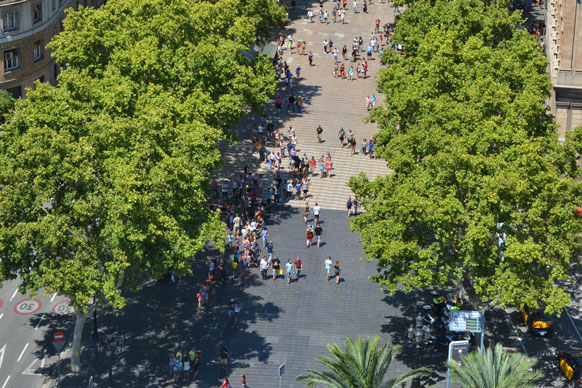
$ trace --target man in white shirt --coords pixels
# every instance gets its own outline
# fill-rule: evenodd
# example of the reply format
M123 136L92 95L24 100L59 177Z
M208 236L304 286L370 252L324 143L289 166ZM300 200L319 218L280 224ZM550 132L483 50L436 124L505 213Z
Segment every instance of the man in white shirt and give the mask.
M287 195L287 199L292 199L293 184L290 182L288 182L286 190Z
M260 262L260 271L263 279L266 279L267 275L268 267L269 265L266 257L264 255Z
M312 211L311 211L314 216L314 220L317 225L320 221L319 220L320 212L320 208L318 205L318 203L315 203L315 205L312 209Z

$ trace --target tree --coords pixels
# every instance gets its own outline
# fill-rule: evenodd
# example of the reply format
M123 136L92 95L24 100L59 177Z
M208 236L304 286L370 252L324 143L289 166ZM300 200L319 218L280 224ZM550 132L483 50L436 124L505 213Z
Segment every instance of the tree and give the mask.
M0 132L0 272L2 280L21 277L21 290L56 292L69 297L77 312L73 345L72 370L79 371L81 335L87 311L99 301L117 309L123 308L125 300L121 294L123 288L138 288L145 280L158 278L172 269L183 275L191 272L191 260L209 240L222 241L225 233L219 212L210 210L207 201L209 176L222 162L217 146L219 139L229 137L228 126L237 122L250 109L256 111L275 89L274 69L265 57L248 61L241 52L265 36L267 30L280 15L283 9L273 0L227 0L194 3L184 0L112 0L100 8L69 11L64 23L65 30L51 43L57 61L68 66L60 75L58 87L41 84L19 103Z
M242 53L254 44L262 44L270 35L271 30L285 15L284 9L275 0L226 0L193 2L188 0L113 0L98 9L80 7L78 11L69 10L63 24L65 29L49 44L58 63L86 71L90 76L100 78L115 74L127 77L139 85L156 84L186 103L185 108L196 111L201 120L213 126L226 128L245 114L247 107L258 111L275 91L274 70L268 59L261 56L250 62Z
M0 122L4 122L5 121L4 116L13 108L15 103L15 99L5 90L0 90Z
M297 376L298 381L307 382L311 388L316 385L323 385L334 388L395 388L413 378L432 373L429 368L419 368L385 381L385 376L392 360L396 357L401 350L401 346L397 345L392 347L385 345L378 349L379 337L353 340L347 336L344 350L334 343L326 345L329 351L336 360L326 357L319 357L318 361L329 368L331 372L327 371L309 370L304 374Z
M542 375L539 371L530 371L536 362L530 361L523 355L519 353L510 353L504 352L501 345L496 345L494 350L488 348L482 353L476 351L468 354L462 357L462 365L453 360L449 361L447 365L451 372L451 379L459 384L463 388L533 388L537 386L534 382L539 379Z
M161 90L152 90L150 94L136 97L130 93L123 95L120 90L131 90L131 85L118 78L117 88L108 89L101 81L88 79L70 69L62 75L59 88L44 84L29 92L28 99L18 101L14 112L2 129L0 155L0 247L2 279L21 278L21 290L56 292L68 296L77 310L77 323L73 352L78 351L85 314L95 298L101 298L115 309L125 306L120 287L135 288L146 279L157 278L172 269L184 274L191 272L190 259L211 239L222 241L220 216L208 208L205 196L209 174L221 162L217 146L220 131L196 120L186 121L180 111L180 103ZM115 110L124 105L139 107L131 117L118 117Z
M363 236L364 250L369 260L377 260L378 275L371 278L392 292L400 285L405 291L430 286L456 286L466 276L473 280L475 290L481 301L506 305L536 305L540 299L546 304L548 313L559 312L570 300L564 281L570 277L571 264L580 250L581 220L575 214L582 188L577 179L581 170L575 167L575 151L579 148L569 140L566 147L559 146L553 120L544 103L551 87L546 71L546 62L535 39L516 28L521 20L503 8L478 0L420 1L404 13L395 36L404 43L404 56L389 56L390 66L381 72L378 88L391 97L369 118L379 123L377 151L395 172L371 182L364 176L351 179L350 185L368 212L351 222L352 228ZM505 247L497 243L503 234L508 235Z

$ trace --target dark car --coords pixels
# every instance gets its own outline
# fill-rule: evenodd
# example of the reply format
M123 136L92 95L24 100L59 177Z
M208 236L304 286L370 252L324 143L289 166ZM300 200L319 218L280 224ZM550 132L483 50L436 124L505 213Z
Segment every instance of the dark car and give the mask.
M573 383L574 386L579 388L582 387L582 377L581 373L582 367L582 352L560 352L557 356L558 367L569 381Z
M525 305L521 310L521 314L523 322L527 327L527 331L532 335L541 336L548 336L554 333L553 322L545 313L543 308L532 309Z

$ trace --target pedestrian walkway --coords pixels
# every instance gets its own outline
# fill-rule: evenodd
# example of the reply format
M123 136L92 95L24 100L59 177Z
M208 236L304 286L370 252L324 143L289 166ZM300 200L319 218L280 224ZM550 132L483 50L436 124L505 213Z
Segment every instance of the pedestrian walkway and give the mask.
M372 159L358 153L363 138L370 139L379 131L376 124L362 122L368 113L365 106L365 98L373 93L378 97L377 105L381 104L383 96L376 92L377 77L380 67L376 52L369 62L368 78L351 81L333 78L334 57L323 52L323 41L331 39L340 51L337 61L341 61L341 49L345 44L350 52L353 38L362 36L366 46L370 32L374 32L374 22L378 17L382 24L395 21L393 9L389 4L374 3L369 8L369 13L347 11L344 24L338 23L320 24L316 17L311 24L305 17L308 8L298 7L290 11L291 18L295 18L286 29L293 34L295 40L307 41L307 52L312 51L314 55L313 66L309 66L307 55L284 52L284 59L293 71L299 63L301 67L301 77L291 91L281 90L278 94L285 102L292 91L295 96L302 96L305 104L302 113L277 113L274 107L275 94L272 101L267 107L267 115L279 130L286 134L290 125L295 129L299 141L297 151L299 155L315 156L316 160L330 152L334 165L332 179L320 179L317 175L311 182L309 202L318 202L324 209L344 209L348 197L353 195L347 184L350 177L365 172L371 179L391 173L383 160ZM225 166L219 174L220 178L231 179L239 174L243 165L248 165L250 171L259 171L269 184L271 180L267 164L260 161L258 152L251 154L250 119L245 119L238 128L240 143L234 146L225 142L221 144L221 150L226 161ZM347 132L350 128L356 137L358 154L350 157L350 150L340 148L338 137L340 126ZM319 124L323 129L323 143L317 143L316 130ZM324 3L324 9L331 10L333 3L329 0ZM291 201L292 206L303 207L303 201ZM345 63L348 69L350 65L349 58Z

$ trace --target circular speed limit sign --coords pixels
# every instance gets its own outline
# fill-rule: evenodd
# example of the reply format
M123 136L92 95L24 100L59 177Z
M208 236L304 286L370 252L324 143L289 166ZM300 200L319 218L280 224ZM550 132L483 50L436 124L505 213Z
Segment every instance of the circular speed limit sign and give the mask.
M17 314L26 315L32 314L36 312L41 309L42 303L38 300L34 299L26 299L19 302L14 306L14 310Z
M55 304L52 310L53 313L60 315L71 315L75 313L75 311L74 307L70 305L70 301L66 301L60 302Z

